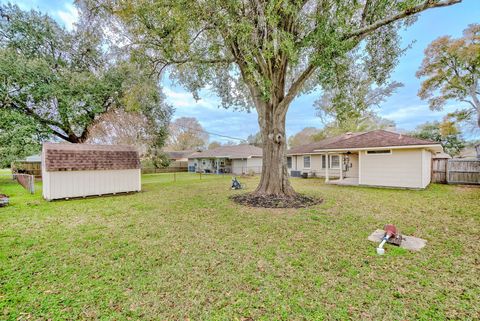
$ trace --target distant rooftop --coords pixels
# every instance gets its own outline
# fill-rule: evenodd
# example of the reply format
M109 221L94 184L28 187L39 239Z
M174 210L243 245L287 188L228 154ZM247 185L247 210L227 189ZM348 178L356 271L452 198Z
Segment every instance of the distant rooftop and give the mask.
M252 145L242 144L240 145L222 146L209 150L194 153L189 156L190 159L195 158L226 158L235 159L257 157L262 157L262 149Z

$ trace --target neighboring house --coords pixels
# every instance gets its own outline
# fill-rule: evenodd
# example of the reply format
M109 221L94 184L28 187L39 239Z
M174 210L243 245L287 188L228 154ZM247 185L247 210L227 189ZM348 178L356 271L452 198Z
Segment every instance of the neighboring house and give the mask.
M181 171L187 171L188 165L188 156L197 151L193 150L183 150L181 151L166 151L165 153L170 161L170 163L169 167L172 167L177 169Z
M223 146L201 152L195 152L188 157L188 166L190 172L215 173L219 174L224 173L242 174L257 173L261 173L262 169L262 149L252 145L242 144L241 145Z
M193 150L183 150L181 151L166 151L165 153L170 161L175 162L188 162L188 159L189 155L197 151Z
M471 159L475 159L480 158L480 145L478 145L474 147L469 147L463 148L455 158Z
M432 156L443 152L442 146L438 143L384 130L376 130L362 133L350 133L290 149L287 153L287 166L291 176L299 176L306 173L310 176L325 177L327 182L332 178L338 179L330 182L345 185L360 185L411 188L424 188L431 182L431 164Z

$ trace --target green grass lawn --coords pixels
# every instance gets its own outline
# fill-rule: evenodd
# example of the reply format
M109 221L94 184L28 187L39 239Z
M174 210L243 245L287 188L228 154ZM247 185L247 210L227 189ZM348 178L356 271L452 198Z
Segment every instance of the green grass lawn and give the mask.
M440 185L432 185L425 191L396 190L325 185L320 179L292 180L295 190L326 199L323 204L307 209L255 209L238 206L229 200L230 177L200 176L184 173L174 183L172 173L143 176L143 192L129 195L49 202L42 201L40 183L35 195L30 195L18 185L4 179L0 183L0 192L11 195L11 206L0 209L0 319L108 319L275 320L369 319L376 320L403 320L480 319L480 188ZM427 247L415 254L389 245L384 256L375 255L376 244L367 241L367 235L387 223L396 224L403 233L428 239ZM251 191L256 185L259 177L241 179Z

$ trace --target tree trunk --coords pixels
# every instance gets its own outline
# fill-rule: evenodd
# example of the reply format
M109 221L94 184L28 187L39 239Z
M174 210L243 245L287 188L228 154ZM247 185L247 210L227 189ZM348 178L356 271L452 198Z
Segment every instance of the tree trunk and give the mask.
M261 179L259 184L254 194L259 195L268 195L284 197L293 196L296 194L289 181L286 163L286 150L287 144L285 132L285 121L287 108L281 108L277 105L269 103L257 106L258 118L263 144L263 159Z

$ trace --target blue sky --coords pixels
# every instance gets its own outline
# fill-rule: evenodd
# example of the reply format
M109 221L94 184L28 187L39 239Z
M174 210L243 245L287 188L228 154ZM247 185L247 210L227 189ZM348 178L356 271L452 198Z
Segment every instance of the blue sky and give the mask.
M412 43L411 47L401 59L390 79L404 83L404 87L400 89L384 103L378 111L380 115L396 122L398 128L410 130L427 121L441 120L445 114L456 109L456 105L452 103L443 112L436 112L430 111L426 103L418 98L417 94L421 81L415 77L415 73L420 65L423 58L423 52L429 43L440 36L449 35L458 38L469 23L480 23L480 0L464 0L461 4L445 8L432 9L422 13L417 22L409 28L401 32L403 48ZM244 138L258 130L257 118L254 111L250 113L227 110L218 107L219 99L207 91L203 93L201 101L195 101L191 94L165 80L163 86L169 103L176 107L175 118L185 116L196 117L207 131L237 137ZM310 94L297 97L292 104L287 115L287 134L291 135L308 126L323 127L320 119L316 117L313 102L320 96L319 91ZM23 9L34 9L46 12L68 28L72 27L78 16L72 0L20 0L12 2L19 5ZM478 132L465 134L469 138L480 138ZM220 137L211 136L210 140L223 140ZM8 1L0 0L3 4Z

